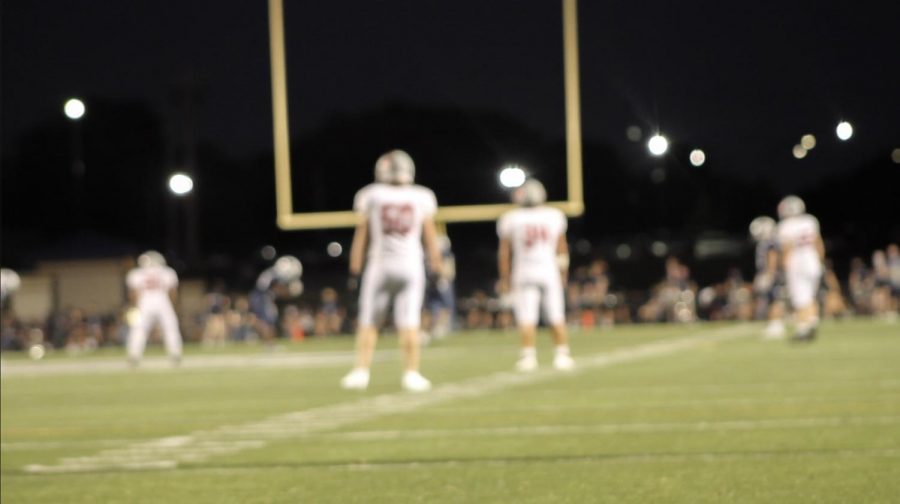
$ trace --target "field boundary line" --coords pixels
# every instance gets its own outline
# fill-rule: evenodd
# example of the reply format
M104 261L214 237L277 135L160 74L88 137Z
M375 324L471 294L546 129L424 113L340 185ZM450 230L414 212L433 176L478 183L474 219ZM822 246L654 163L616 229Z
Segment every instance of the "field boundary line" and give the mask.
M566 372L544 369L528 374L505 371L436 386L431 392L418 394L398 392L273 416L260 421L196 431L185 435L165 437L104 450L89 456L61 458L56 464L29 464L24 467L24 472L45 474L118 470L148 470L173 469L184 463L202 462L212 457L228 455L251 449L261 448L274 441L308 436L391 415L412 412L423 408L456 400L477 398L514 387L537 384L623 363L664 356L712 343L727 341L756 334L756 326L741 324L703 330L690 336L651 342L580 357L576 369Z

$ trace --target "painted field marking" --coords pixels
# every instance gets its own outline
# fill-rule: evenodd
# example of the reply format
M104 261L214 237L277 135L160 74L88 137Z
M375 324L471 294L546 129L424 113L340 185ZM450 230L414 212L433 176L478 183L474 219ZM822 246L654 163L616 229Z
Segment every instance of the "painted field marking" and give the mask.
M226 455L266 446L270 442L282 439L297 438L337 429L357 423L400 413L405 413L455 400L477 398L511 388L544 382L614 365L667 355L715 342L721 342L751 335L757 332L753 326L738 325L712 329L687 337L653 342L582 357L578 359L578 368L568 372L543 369L529 374L502 372L438 386L428 393L416 394L402 392L383 395L274 416L257 422L197 431L181 436L175 436L134 443L127 446L103 450L94 455L79 457L67 457L52 465L36 464L25 465L24 470L31 473L64 473L109 470L172 469L185 462L200 462L214 456Z
M339 432L322 434L326 438L356 441L454 438L459 437L550 436L578 434L589 434L604 435L630 433L673 433L765 430L886 426L900 425L900 416L842 417L827 417L758 419L717 421L638 423L579 425L551 425L453 429L416 429Z

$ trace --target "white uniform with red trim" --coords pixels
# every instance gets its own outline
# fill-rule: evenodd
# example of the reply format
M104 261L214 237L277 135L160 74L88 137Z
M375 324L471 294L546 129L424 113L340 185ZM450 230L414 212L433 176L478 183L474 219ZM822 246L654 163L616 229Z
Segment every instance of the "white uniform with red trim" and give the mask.
M394 299L394 325L401 329L419 328L425 286L424 253L422 239L423 222L434 215L438 207L435 196L430 189L417 185L397 185L374 183L362 188L355 197L354 210L367 218L369 241L366 264L360 289L359 326L379 326L383 320L390 301Z
M517 208L506 213L499 219L497 229L499 238L509 240L512 252L511 284L514 314L519 325L536 325L539 320L539 305L543 307L545 320L552 325L565 323L564 296L559 267L557 260L557 246L559 238L564 235L567 229L567 219L561 211L553 207L539 206Z
M180 357L182 349L182 340L177 318L168 292L178 286L178 279L175 271L166 266L152 265L135 268L126 277L126 286L136 294L136 305L140 315L138 320L131 326L127 347L128 355L131 359L139 359L143 354L149 333L156 324L160 325L167 352L170 356Z
M785 265L785 275L788 291L792 304L795 309L805 308L815 301L815 296L819 287L822 275L822 264L816 244L820 236L820 230L818 220L809 214L802 214L797 216L787 218L778 223L777 233L778 241L782 250L789 250Z

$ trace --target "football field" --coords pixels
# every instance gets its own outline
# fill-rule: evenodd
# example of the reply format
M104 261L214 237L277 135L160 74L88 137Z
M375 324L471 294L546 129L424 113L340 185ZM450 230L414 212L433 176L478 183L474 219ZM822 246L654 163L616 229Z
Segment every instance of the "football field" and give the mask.
M577 369L568 373L551 369L549 336L541 334L538 373L521 374L511 371L518 352L516 335L503 332L461 332L423 349L423 372L436 386L430 393L414 394L400 390L400 353L391 334L381 340L368 392L343 392L337 384L352 363L351 338L313 339L272 352L238 345L220 351L186 346L184 365L174 370L155 347L138 370L127 369L122 352L108 349L88 356L49 355L37 362L20 355L4 354L2 374L2 503L346 503L451 502L461 503L616 502L900 502L900 324L856 320L825 323L815 344L761 341L759 324L639 325L571 334Z

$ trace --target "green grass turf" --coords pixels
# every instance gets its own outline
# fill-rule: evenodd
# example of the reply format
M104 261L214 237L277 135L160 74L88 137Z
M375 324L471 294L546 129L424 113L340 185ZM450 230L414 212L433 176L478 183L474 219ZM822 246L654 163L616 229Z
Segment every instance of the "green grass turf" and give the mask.
M56 465L65 457L87 457L140 442L212 431L222 426L251 425L283 414L358 402L378 397L409 398L399 390L400 361L394 337L383 338L369 391L349 394L336 386L352 358L318 367L191 367L191 358L262 354L262 350L237 347L213 351L188 346L184 368L168 370L124 369L101 373L72 372L53 375L2 375L1 445L2 503L40 503L161 502L174 503L367 502L899 502L900 482L900 325L861 320L824 325L815 344L801 346L759 340L757 325L733 329L747 337L701 344L672 353L564 374L547 371L541 380L395 412L389 411L302 434L269 439L264 446L180 463L174 470L99 469L81 473L35 474L24 470L29 464ZM461 333L423 350L423 371L438 387L509 371L516 356L516 337L510 333ZM572 334L575 359L586 363L592 355L722 330L723 325L669 326L646 325ZM39 363L4 354L6 370L66 363L121 361L122 354L109 352L91 356L50 355ZM352 349L350 338L332 338L288 346L278 355L317 354ZM550 345L543 334L538 356L544 368L549 367ZM150 360L162 358L154 348Z

